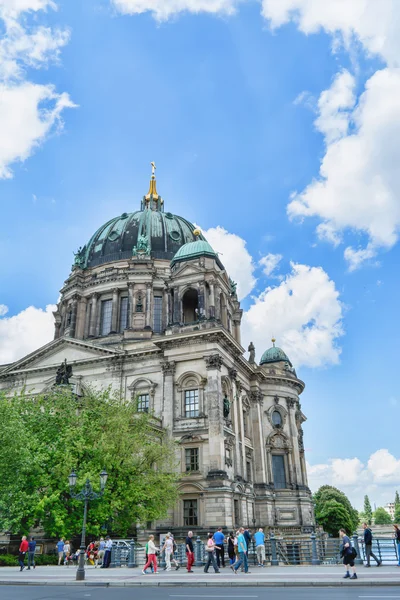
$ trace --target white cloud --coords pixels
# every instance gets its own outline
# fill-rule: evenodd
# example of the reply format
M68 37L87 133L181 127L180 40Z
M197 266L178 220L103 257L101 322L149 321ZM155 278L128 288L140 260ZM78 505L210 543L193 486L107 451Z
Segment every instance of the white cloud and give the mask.
M265 275L269 277L278 266L282 258L282 254L276 254L270 253L263 257L259 261L259 265L263 267L263 271Z
M373 0L338 0L328 3L317 0L263 0L262 13L274 29L293 20L304 33L309 34L324 30L342 43L352 53L355 41L370 55L375 55L387 62L387 67L376 72L365 84L365 89L357 101L355 97L355 78L345 70L339 73L328 90L323 91L318 101L318 115L315 125L325 138L326 152L321 162L319 177L311 182L301 193L295 194L288 206L289 217L317 217L322 221L317 228L317 236L338 245L345 231L365 234L367 239L364 247L347 247L344 254L351 271L375 257L381 248L390 248L397 242L400 225L400 176L396 166L400 156L399 134L400 130L400 105L397 100L400 93L400 38L397 25L400 18L400 3L395 0L380 2Z
M220 226L203 231L206 238L214 250L220 255L220 259L230 277L237 283L237 290L239 301L247 296L252 290L256 282L253 274L255 267L253 260L246 247L246 241L237 235L230 233Z
M234 14L239 3L246 0L111 0L116 9L122 13L132 15L147 12L151 12L156 20L161 21L166 20L173 15L184 12L199 13L224 14L229 15Z
M369 493L372 504L381 505L393 500L394 490L400 488L400 458L396 458L386 449L380 449L373 453L365 464L357 457L341 459L334 458L323 464L311 465L307 464L307 468L310 488L314 492L322 485L328 484L342 489L349 497L352 502L358 509L362 509L364 496Z
M276 287L269 287L254 299L254 303L243 316L243 328L244 346L252 340L260 354L268 348L268 341L273 334L277 339L278 344L288 355L295 367L303 366L314 367L338 363L341 350L337 344L338 338L343 335L342 321L343 307L334 283L322 268L296 264L292 264L292 272Z
M262 15L269 20L272 28L277 28L291 21L296 22L300 30L306 34L316 33L321 29L335 38L340 37L343 44L350 50L355 39L363 46L368 54L381 56L390 66L399 66L400 39L398 33L398 24L400 16L400 3L396 0L386 0L381 2L374 0L336 0L329 2L321 2L321 0L262 0Z
M24 161L57 125L60 130L64 124L60 114L65 108L74 106L67 94L57 94L52 85L39 85L27 82L15 85L0 84L0 129L2 133L0 137L0 178L8 178L12 176L10 165L18 160Z
M51 341L54 336L54 318L52 312L56 310L56 305L48 305L45 310L31 306L25 309L16 315L9 317L5 317L8 311L6 305L0 305L0 364L4 364L13 362L19 359Z
M48 27L30 25L29 13L57 7L51 0L0 0L0 25L4 29L0 44L0 178L12 178L11 165L18 161L22 161L31 155L35 148L43 142L51 132L61 130L63 123L61 117L63 110L74 106L67 93L57 93L52 85L36 84L26 80L26 67L40 68L47 66L49 62L58 60L61 48L69 41L69 32L65 29L52 29Z

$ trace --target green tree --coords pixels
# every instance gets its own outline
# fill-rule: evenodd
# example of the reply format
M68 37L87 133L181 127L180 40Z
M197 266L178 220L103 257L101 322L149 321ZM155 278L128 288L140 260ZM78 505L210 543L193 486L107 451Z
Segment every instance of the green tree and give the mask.
M394 523L399 524L400 524L400 504L396 504L395 506L394 517Z
M372 521L372 509L368 495L365 495L364 500L364 510L365 520L368 525L371 525Z
M355 508L353 508L348 498L343 492L332 486L326 485L319 488L319 489L314 496L316 520L324 529L326 531L337 537L339 528L345 528L348 534L352 534L357 529L359 517L358 512ZM343 522L336 528L337 523L335 518L330 526L327 516L325 505L332 500L341 505L344 511L339 512ZM332 507L330 504L330 511ZM334 505L336 511L336 505Z
M374 524L378 525L392 524L392 520L388 512L382 507L378 507L375 511L373 515L374 519Z
M395 506L398 505L400 505L400 498L399 493L396 489L395 498Z
M22 395L9 399L0 394L1 433L0 460L0 530L10 530L14 533L25 532L32 526L41 525L49 536L72 536L80 531L83 505L69 496L68 475L74 468L78 475L77 487L82 487L87 477L97 486L100 471L105 468L109 474L104 498L90 503L88 517L88 533L96 535L106 528L119 536L126 535L136 523L150 521L163 517L177 500L176 446L162 429L160 421L150 414L138 412L135 403L123 401L108 391L98 392L92 391L79 400L67 389L55 388L50 394L33 398Z
M343 505L343 504L334 499L329 499L321 505L320 509L316 513L316 518L319 524L323 527L324 531L338 538L338 533L340 528L344 528L351 536L352 530L352 522L348 512Z

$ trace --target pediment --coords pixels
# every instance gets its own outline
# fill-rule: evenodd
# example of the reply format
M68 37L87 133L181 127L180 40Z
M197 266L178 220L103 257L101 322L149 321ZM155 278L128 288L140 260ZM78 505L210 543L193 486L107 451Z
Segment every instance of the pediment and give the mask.
M7 368L0 372L0 376L12 372L23 371L28 369L43 368L51 366L58 366L65 360L71 364L77 362L108 356L110 357L119 355L122 351L115 349L105 348L99 345L70 338L62 338L53 341L14 363L7 366Z
M191 276L195 275L204 274L205 269L193 263L188 263L190 264L185 264L181 267L174 270L172 277L174 279Z

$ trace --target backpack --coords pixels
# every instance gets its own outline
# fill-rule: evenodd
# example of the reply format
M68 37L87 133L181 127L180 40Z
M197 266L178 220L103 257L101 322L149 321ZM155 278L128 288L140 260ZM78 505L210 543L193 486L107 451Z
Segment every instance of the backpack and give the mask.
M350 555L353 560L358 556L356 549L353 547L351 547L351 551Z

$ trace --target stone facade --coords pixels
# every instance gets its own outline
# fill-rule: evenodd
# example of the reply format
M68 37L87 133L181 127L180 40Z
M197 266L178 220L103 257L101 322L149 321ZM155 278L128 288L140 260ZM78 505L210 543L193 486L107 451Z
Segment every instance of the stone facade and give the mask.
M281 360L259 366L244 356L240 333L242 312L235 288L217 256L188 256L171 266L170 259L152 257L151 248L146 253L134 252L130 258L117 259L82 268L82 260L77 260L63 287L55 316L55 340L13 364L0 367L0 389L12 394L24 388L27 393L40 394L54 385L57 367L66 359L73 372L70 382L78 395L84 394L86 385L110 386L129 398L139 398L139 409L152 411L179 444L179 461L182 477L180 484L181 499L167 518L153 526L174 529L185 527L213 528L220 525L230 529L241 524L308 531L314 524L313 505L307 481L302 425L305 420L298 398L305 387L288 361ZM161 197L151 206L152 196L143 198L143 211L161 210Z

